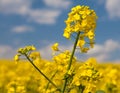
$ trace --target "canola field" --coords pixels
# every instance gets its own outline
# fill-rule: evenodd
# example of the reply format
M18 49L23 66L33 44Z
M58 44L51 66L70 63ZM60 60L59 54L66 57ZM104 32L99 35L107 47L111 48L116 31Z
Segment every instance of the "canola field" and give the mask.
M96 63L94 58L89 58L91 59L86 60L86 62L74 62L74 66L72 68L70 73L69 71L69 76L74 77L74 79L70 80L69 81L70 85L66 88L70 91L65 93L79 93L78 90L79 85L82 83L82 85L85 85L85 91L82 93L120 93L120 72L119 74L120 68L120 64L104 63ZM41 75L39 73L29 62L25 61L21 61L16 64L13 60L0 60L0 93L60 93L59 91L55 90L55 87L51 84ZM66 68L65 61L60 61L64 63L57 63L58 60L49 61L41 59L36 59L38 60L33 63L42 71L43 71L45 75L49 77L57 86L62 87L65 70L64 69ZM87 90L90 91L92 92L87 92ZM75 68L79 68L79 70L77 69Z
M14 58L14 62L13 60L0 60L0 93L120 93L120 64L106 63L108 62L102 63L98 63L96 59L94 58L90 58L83 62L79 62L75 56L75 50L78 49L80 50L80 53L86 53L92 48L94 48L95 41L95 34L96 22L98 18L95 11L89 8L91 7L87 6L83 6L78 5L72 8L70 13L68 13L68 17L65 21L66 25L66 27L64 30L63 36L67 39L73 42L73 46L72 51L66 50L62 51L59 47L59 43L56 43L51 47L53 51L52 57L53 56L52 60L50 61L43 59L42 58L39 52L37 51L35 46L31 45L23 47L18 49L16 54Z

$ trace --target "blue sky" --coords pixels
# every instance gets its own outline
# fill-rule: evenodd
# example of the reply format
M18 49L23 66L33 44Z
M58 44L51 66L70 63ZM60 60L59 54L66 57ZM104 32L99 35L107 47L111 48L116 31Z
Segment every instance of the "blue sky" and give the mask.
M102 62L104 61L109 62L107 61L120 62L120 34L119 36L120 30L120 0L0 0L0 58L11 58L15 55L16 51L19 47L23 47L27 45L35 45L40 52L42 57L45 58L50 59L51 57L51 51L50 46L55 42L59 42L60 46L61 49L65 50L66 49L70 49L70 51L72 47L72 43L68 40L67 40L62 36L65 25L64 21L67 17L67 15L71 8L76 5L86 5L90 6L90 8L95 10L98 16L97 26L96 31L96 41L95 39L96 44L94 48L90 50L87 54L82 54L78 55L78 59L85 60L90 57L96 57L97 60Z

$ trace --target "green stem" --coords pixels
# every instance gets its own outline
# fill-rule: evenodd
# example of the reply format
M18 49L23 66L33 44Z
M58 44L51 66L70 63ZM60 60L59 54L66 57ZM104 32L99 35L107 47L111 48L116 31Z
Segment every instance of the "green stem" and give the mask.
M52 75L51 80L55 77L55 76L58 71L58 70ZM48 89L50 82L48 82L46 87L46 91Z
M83 92L85 88L85 86L81 85L79 87L79 93L83 93Z
M72 61L75 51L77 45L78 39L79 41L80 32L78 32L77 35L73 48L72 53L70 57L70 60L68 65L67 72L69 71L71 67ZM65 91L68 79L69 78L65 78L65 81L63 85L63 88L61 92L62 93L66 92ZM65 74L65 76L66 76L66 75Z
M35 67L37 71L45 77L53 86L57 88L57 90L61 91L62 90L58 88L46 75L36 66L33 62L27 55L28 54L24 54L30 63Z

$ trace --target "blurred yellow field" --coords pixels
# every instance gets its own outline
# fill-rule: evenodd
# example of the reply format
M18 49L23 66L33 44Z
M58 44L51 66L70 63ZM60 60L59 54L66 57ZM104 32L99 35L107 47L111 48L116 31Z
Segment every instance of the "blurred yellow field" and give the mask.
M39 74L39 72L35 69L33 67L29 62L23 61L23 62L21 61L16 64L13 60L0 60L0 93L60 93L58 92L50 92L50 91L54 91L54 87L50 84L48 82L43 76ZM96 84L96 90L102 90L100 91L95 93L120 93L120 73L119 75L120 68L120 64L105 63L103 64L97 64L96 69L102 74L99 81L93 83ZM57 68L55 67L55 63L54 62L50 62L46 60L40 60L39 63L35 63L39 68L40 69L49 77L50 77L60 88L63 82L62 80L64 71L57 67ZM85 63L77 62L76 61L77 66L81 66ZM44 90L47 84L49 85L48 89L49 91L43 92L46 90ZM72 89L70 93L78 93L73 90ZM55 72L55 69L58 69L60 71ZM54 77L52 78L51 78L53 75L54 73ZM82 67L83 71L84 73L84 69ZM79 73L82 73L80 70ZM87 93L86 91L85 93ZM102 92L103 91L105 92Z

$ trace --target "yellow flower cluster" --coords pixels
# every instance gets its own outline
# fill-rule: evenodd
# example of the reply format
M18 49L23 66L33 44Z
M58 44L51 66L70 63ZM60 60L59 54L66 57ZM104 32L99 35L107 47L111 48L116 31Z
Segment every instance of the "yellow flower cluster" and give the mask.
M81 31L79 32L84 32L87 37L88 35L89 39L92 39L94 35L94 31L96 27L96 21L97 17L95 12L93 11L95 10L90 10L88 6L83 6L77 5L79 6L76 6L72 8L70 13L67 15L69 16L67 20L65 22L67 26L66 27L64 31L63 37L64 35L66 38L70 38L70 36L73 32L77 32Z
M36 49L33 45L31 46L26 46L23 48L19 48L18 53L22 54L26 54L31 51L36 50Z
M64 75L66 72L66 71L68 64L69 63L71 54L69 50L65 50L65 51L55 56L52 57L54 58L52 58L56 65L58 71L62 71ZM73 62L72 65L74 65L76 61L76 57L73 57L72 62Z
M24 48L20 48L18 49L18 54L17 54L14 56L14 60L17 62L17 61L19 61L21 55L27 55L30 56L30 58L35 59L36 57L40 56L40 54L38 52L35 52L31 54L31 51L33 51L37 49L33 45L32 46L25 46ZM31 54L31 55L30 54ZM34 55L34 56L33 56Z
M106 63L102 64L97 64L95 59L92 58L82 63L83 62L75 62L75 63L73 71L69 74L76 74L71 78L72 80L67 88L68 89L70 89L71 90L67 93L79 93L79 85L84 83L85 89L83 93L90 93L87 91L91 91L91 93L97 93L94 91L102 91L104 91L100 93L120 93L120 73L119 75L120 68L120 64L110 64ZM27 62L19 62L19 65L16 66L16 64L10 60L0 60L0 68L1 66L0 75L0 93L42 93L59 93L61 92L55 90L57 89L51 84L41 75ZM60 66L55 62L41 59L43 60L37 62L40 64L37 64L38 67L58 86L61 88L63 84L63 77L64 75L62 71L66 71L65 70L64 66L61 70L58 67ZM101 74L102 72L103 79L102 77L100 81ZM96 77L97 80L93 80L96 79L93 77ZM97 73L101 73L99 74L97 76ZM84 82L80 81L83 80L84 80ZM93 70L90 68L94 68ZM90 80L88 79L89 77L90 79ZM88 69L89 71L86 70ZM82 69L83 68L85 69ZM86 78L83 78L84 77Z
M102 73L103 71L104 77L102 80L104 82L106 82L102 84L104 85L100 84L102 85L102 89L105 90L105 93L119 93L120 91L120 85L119 87L120 83L119 79L120 81L120 76L118 75L119 71L119 67L114 66L119 64L111 64L113 65L109 64L108 63L109 66L105 69L101 69ZM107 66L105 65L104 65L103 68Z
M37 58L40 59L40 53L36 51L35 52L31 52L29 56L31 59L36 60Z
M15 57L16 61L20 58L18 57L24 55L29 61L33 63L34 61L34 64L39 66L39 67L46 76L50 78L58 87L62 87L63 83L64 83L64 79L66 79L67 77L68 81L66 87L66 91L70 90L69 91L69 92L73 91L74 88L72 87L75 87L75 90L78 92L80 92L80 90L76 89L76 87L85 87L85 90L83 91L88 91L83 93L91 92L95 92L96 90L96 85L97 81L99 81L101 77L101 74L96 69L96 64L97 64L95 59L93 58L90 59L83 64L80 65L80 64L75 61L77 60L75 56L73 56L72 60L71 67L66 74L66 69L68 68L71 55L71 52L68 50L64 50L66 51L61 52L57 55L53 56L53 62L39 62L42 61L38 59L40 59L40 53L32 50L35 50L35 47L33 46L27 46L23 48L20 48L18 51L18 53ZM41 83L39 88L40 92L44 93L54 92L59 93L55 87L51 84L44 78L45 77L41 78L42 81L40 82L44 82L45 84ZM52 47L55 51L59 50L58 47L58 43L55 43ZM48 84L45 83L46 82L48 82Z
M8 92L7 90L7 93L26 93L25 85L23 81L21 83L22 78L17 78L17 79L12 81L8 83L7 88Z
M65 51L53 57L53 60L59 65L68 65L69 59L70 61L71 52L69 50L65 50ZM73 64L76 60L76 59L74 56L73 60Z
M55 51L59 51L58 44L59 46L59 43L55 43L54 45L53 43L52 50Z
M96 84L99 82L102 77L101 73L96 69L97 64L95 59L93 58L88 59L85 63L83 63L80 67L79 65L78 69L76 69L74 77L72 81L71 85L76 86L82 86L80 85L85 86L85 88L84 93L95 93L96 88Z
M90 45L92 48L94 44L94 38L95 34L94 34L96 26L96 22L97 18L95 11L90 9L88 6L82 6L78 5L74 7L70 10L72 11L68 14L68 17L66 21L65 20L66 26L65 30L64 28L64 34L62 35L68 39L71 38L72 33L76 33L80 32L80 35L79 40L77 46L79 46L81 50L81 52L86 52L90 49L88 47L84 47L86 43L87 44L91 44ZM88 38L89 42L89 43L87 42L85 38Z

